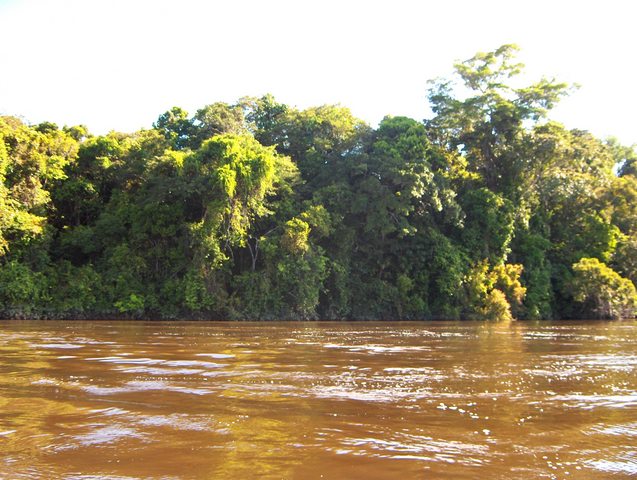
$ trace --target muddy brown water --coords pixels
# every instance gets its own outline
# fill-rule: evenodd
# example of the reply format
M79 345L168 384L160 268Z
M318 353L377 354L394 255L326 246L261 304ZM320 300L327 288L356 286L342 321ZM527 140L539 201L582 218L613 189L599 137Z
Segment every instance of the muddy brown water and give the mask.
M637 477L637 322L595 323L578 322L533 324L417 323L249 323L59 322L0 322L0 479L307 479L612 478Z

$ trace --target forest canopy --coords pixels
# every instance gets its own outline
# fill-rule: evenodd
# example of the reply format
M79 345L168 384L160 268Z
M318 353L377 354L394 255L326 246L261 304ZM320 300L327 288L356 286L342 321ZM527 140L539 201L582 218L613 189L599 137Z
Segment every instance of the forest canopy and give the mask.
M548 118L551 109L571 88L548 78L523 87L513 86L523 66L515 61L517 47L506 45L455 65L455 77L429 82L428 97L433 116L425 121L387 115L375 129L338 104L300 110L278 102L270 95L205 106L192 115L177 106L160 115L151 128L131 133L90 134L85 126L59 127L50 121L31 126L14 117L0 117L0 317L13 318L302 319L527 319L635 317L637 309L637 150L612 139L601 140L583 130L570 130Z

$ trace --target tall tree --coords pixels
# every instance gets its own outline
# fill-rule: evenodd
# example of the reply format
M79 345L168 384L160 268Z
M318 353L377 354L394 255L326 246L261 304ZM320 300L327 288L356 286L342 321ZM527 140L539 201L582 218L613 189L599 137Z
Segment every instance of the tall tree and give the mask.
M426 122L434 139L452 149L458 149L466 155L470 169L480 174L486 187L496 192L501 192L510 197L518 195L536 166L528 151L528 137L531 126L541 120L560 98L568 92L568 85L547 79L543 79L526 87L518 88L512 87L510 79L521 73L523 65L514 60L519 47L512 45L504 45L491 52L479 53L469 59L455 65L456 75L467 94L463 99L455 92L459 87L454 80L436 80L431 83L428 97L435 117Z

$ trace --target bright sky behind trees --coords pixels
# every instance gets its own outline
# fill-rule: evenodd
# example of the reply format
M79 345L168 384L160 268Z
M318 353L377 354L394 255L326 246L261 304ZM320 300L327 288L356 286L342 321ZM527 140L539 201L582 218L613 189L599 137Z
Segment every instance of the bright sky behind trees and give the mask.
M124 131L149 128L158 115L176 104L191 112L217 100L231 102L244 95L273 94L279 101L300 107L337 102L352 109L355 115L374 125L386 114L409 116L419 120L429 116L426 97L427 80L451 74L453 61L467 59L478 51L490 51L505 43L517 43L522 49L519 57L532 81L544 76L581 84L551 115L571 128L584 128L599 136L615 135L625 144L637 143L634 117L637 110L634 21L637 11L636 2L612 0L602 2L541 0L512 2L498 0L433 2L398 0L337 1L249 0L220 1L170 0L0 0L0 42L3 48L0 82L0 114L20 115L28 122L52 121L62 125L85 124L96 134L112 129Z

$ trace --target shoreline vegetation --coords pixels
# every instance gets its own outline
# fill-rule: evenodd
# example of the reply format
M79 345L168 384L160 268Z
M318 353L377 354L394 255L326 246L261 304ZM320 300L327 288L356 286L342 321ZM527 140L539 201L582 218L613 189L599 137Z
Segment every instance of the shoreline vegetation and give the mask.
M548 118L549 111L572 87L546 78L519 88L515 77L522 71L512 44L456 64L454 78L431 80L427 96L434 117L423 121L387 115L374 129L337 104L299 110L277 102L272 96L240 98L235 104L213 103L191 115L177 106L160 115L150 130L94 136L84 126L28 125L15 117L0 117L0 318L124 319L381 320L460 319L483 320L605 318L635 318L637 306L637 151L612 139L601 140L583 130L570 130Z

